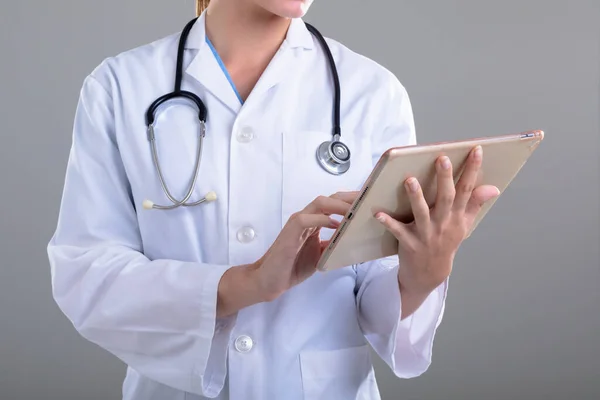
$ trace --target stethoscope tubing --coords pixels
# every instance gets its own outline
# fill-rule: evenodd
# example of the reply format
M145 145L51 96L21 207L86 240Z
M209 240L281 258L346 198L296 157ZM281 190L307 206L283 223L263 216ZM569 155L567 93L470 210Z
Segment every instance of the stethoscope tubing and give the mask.
M206 122L207 110L201 99L193 93L181 90L183 75L183 58L186 42L190 32L198 17L188 23L182 31L178 46L176 73L174 91L158 98L151 104L146 113L147 136L150 142L153 162L158 175L161 186L166 196L173 204L168 206L155 204L148 200L144 201L144 208L150 209L169 210L181 207L193 207L208 201L213 201L217 198L215 193L211 192L201 199L191 203L187 203L193 193L197 183L202 155L203 140L206 133ZM178 97L184 97L195 103L198 108L198 117L200 121L200 125L195 163L193 173L187 193L181 200L177 200L170 191L165 181L158 157L154 128L155 113L161 104ZM340 123L341 119L340 103L341 91L339 78L334 58L325 39L316 28L309 24L305 23L308 30L317 38L325 52L332 75L334 84L333 131L333 140L320 144L316 154L318 163L328 172L337 175L345 173L350 166L350 151L347 146L340 141L341 133ZM337 156L335 149L341 150L340 154L344 155L343 159Z
M191 197L195 188L199 174L203 142L205 135L205 123L201 121L198 137L198 143L194 168L190 184L188 191L182 200L177 200L170 192L164 178L158 157L156 146L156 141L154 133L154 127L152 124L148 129L148 134L152 152L153 162L158 173L160 183L167 197L173 204L169 206L158 205L154 204L153 208L164 210L171 210L182 206L187 207L197 206L207 201L206 197L192 203L186 203Z

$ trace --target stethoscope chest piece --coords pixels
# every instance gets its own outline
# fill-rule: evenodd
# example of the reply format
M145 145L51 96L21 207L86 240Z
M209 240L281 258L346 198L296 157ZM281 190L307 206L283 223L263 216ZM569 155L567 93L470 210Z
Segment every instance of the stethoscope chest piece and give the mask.
M336 175L340 175L348 171L350 167L350 151L347 145L340 141L338 136L336 135L333 140L324 142L318 147L316 156L319 163L327 172Z

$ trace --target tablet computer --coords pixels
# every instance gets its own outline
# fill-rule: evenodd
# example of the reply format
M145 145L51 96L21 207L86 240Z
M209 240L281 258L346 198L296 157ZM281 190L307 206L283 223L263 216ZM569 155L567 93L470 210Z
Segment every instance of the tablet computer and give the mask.
M424 196L429 205L433 208L437 190L435 162L442 155L448 156L452 162L455 182L459 179L470 151L477 145L481 145L483 150L483 159L477 184L495 185L502 193L515 177L544 138L544 131L536 130L515 134L438 143L391 148L384 153L365 182L358 197L331 238L329 245L324 251L317 265L317 270L326 271L370 261L394 255L398 253L398 241L374 216L377 212L382 211L402 222L412 222L412 208L404 187L404 181L411 176L416 177L421 185ZM498 196L483 206L475 221L469 234L471 234L497 200Z

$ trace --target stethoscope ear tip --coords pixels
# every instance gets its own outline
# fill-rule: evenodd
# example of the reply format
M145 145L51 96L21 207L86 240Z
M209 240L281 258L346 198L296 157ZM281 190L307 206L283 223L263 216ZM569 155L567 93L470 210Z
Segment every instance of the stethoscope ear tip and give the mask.
M146 199L146 200L143 201L142 205L144 209L149 210L153 209L154 205L155 204L151 201Z
M195 205L206 202L213 202L217 200L217 194L213 191L206 193L205 197L198 202L191 204L187 204L183 202L176 203L174 206L169 207L165 206L157 205L153 202L151 200L147 199L142 202L142 206L144 210L160 209L164 210L167 209L171 209L176 208L180 206L190 206Z
M211 202L216 201L217 199L217 195L214 191L210 191L212 192L207 193L205 197L206 201Z

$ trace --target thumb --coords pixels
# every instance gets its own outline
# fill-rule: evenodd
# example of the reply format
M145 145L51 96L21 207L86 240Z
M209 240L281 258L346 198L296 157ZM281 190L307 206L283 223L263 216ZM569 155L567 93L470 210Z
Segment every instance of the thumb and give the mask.
M331 241L332 240L327 240L325 241L321 241L320 246L321 253L328 247Z
M480 210L484 204L496 198L500 195L500 191L497 187L490 185L483 185L478 187L474 190L465 210L467 214L472 215L476 215Z

